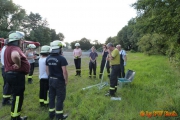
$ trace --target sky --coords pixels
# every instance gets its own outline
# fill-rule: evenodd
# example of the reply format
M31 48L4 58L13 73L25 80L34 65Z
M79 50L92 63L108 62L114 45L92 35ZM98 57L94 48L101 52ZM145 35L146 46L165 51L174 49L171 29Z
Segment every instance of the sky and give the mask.
M19 5L24 9L25 9L28 14L31 12L35 13L39 13L43 19L47 19L47 20L49 24L48 28L55 29L56 33L62 33L65 37L64 41L69 43L76 40L80 40L84 37L92 41L97 40L101 43L105 43L108 37L112 37L116 36L119 31L126 25L127 25L129 20L132 18L136 17L136 11L133 7L129 6L137 1L138 0L13 0L14 3Z

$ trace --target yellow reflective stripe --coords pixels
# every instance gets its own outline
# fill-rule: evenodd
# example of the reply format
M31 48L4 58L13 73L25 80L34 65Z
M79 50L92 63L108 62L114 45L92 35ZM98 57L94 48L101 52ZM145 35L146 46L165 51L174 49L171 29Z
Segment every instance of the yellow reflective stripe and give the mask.
M44 99L39 99L39 102L44 102Z
M62 114L64 112L62 111L56 111L56 114Z
M116 89L112 87L108 88L111 90L115 90Z
M19 100L19 96L16 96L15 106L14 109L14 113L11 113L12 118L13 117L16 117L20 115L20 111L18 114L17 110L18 111Z
M28 78L32 78L32 76L28 76Z
M91 76L90 74L89 76Z
M14 117L20 116L21 112L16 113L12 113L11 111L11 116Z
M10 95L3 95L3 98L10 98L12 96Z
M51 112L55 111L55 108L51 109L49 109L49 112Z
M44 101L44 104L48 104L50 102L48 101Z

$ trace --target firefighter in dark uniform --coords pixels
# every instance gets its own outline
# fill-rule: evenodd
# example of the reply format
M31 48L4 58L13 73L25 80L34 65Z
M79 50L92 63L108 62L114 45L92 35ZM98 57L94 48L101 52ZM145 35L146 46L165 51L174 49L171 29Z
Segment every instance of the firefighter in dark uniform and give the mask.
M11 99L10 101L11 93L11 88L7 82L5 78L4 65L4 53L8 43L8 39L5 39L4 41L4 45L2 49L1 50L1 60L2 68L1 66L3 81L4 79L3 92L3 98L2 105L11 105Z
M106 66L108 77L110 77L110 68L108 59L106 63L106 59L108 55L108 51L106 45L103 45L102 59L101 62L100 71L99 78L101 79L103 72L105 64L106 64Z
M109 92L104 95L108 96L112 96L114 97L115 95L116 90L117 92L117 80L120 69L119 64L120 66L120 64L119 50L117 48L116 49L112 43L108 43L107 46L109 54L107 59L110 60L111 71L110 80L110 85Z
M66 87L68 80L68 75L66 67L68 64L65 58L61 55L60 56L62 44L60 41L52 41L50 45L52 50L51 51L50 55L47 57L46 62L46 69L49 76L49 115L50 119L54 119L52 118L56 117L56 120L62 120L67 118L67 115L63 115L63 103L65 99L66 93ZM56 97L56 100L55 99ZM55 103L56 102L56 105Z
M24 36L25 35L21 32L14 32L9 35L9 40L8 45L5 51L4 56L4 60L6 76L6 79L12 89L12 98L13 96L11 111L11 120L27 120L27 117L20 117L22 104L23 104L25 87L25 75L29 73L30 65L26 57L20 48L22 44L22 40Z

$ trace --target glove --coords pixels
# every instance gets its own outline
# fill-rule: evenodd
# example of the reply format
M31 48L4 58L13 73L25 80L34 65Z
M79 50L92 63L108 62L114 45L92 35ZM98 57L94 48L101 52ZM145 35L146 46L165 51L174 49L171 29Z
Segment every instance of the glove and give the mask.
M124 62L124 66L126 66L126 62Z
M78 57L79 56L74 57L77 59Z

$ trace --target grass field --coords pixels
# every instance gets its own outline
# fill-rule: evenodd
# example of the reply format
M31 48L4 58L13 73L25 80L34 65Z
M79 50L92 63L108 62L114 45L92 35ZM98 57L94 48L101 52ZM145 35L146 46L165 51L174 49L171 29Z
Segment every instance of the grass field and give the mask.
M82 60L82 77L75 77L75 68L73 64L68 65L69 82L67 86L67 94L66 99L64 103L64 113L68 113L69 116L67 120L147 120L169 120L180 119L180 117L165 117L169 111L169 113L174 111L174 112L180 115L180 69L170 64L167 58L163 56L146 56L141 53L128 53L127 57L128 59L126 70L129 69L136 71L136 74L134 80L131 84L125 85L124 84L123 88L118 87L117 96L121 96L121 101L113 101L108 97L103 95L109 90L109 86L105 87L100 90L96 87L83 91L82 88L100 83L100 79L88 79L88 64L89 58L85 56ZM22 109L22 116L27 115L29 120L48 120L48 109L39 107L39 89L38 68L36 68L34 74L33 80L33 84L28 84L26 81L26 87L24 103ZM10 106L0 106L0 120L6 120L10 119ZM164 111L162 116L151 116L152 111ZM99 54L98 61L97 74L99 74L99 69L101 57ZM105 71L104 81L109 81ZM1 89L3 84L2 76L0 82ZM0 96L0 101L2 101L2 96ZM2 95L2 88L0 92ZM143 115L144 117L140 116Z

